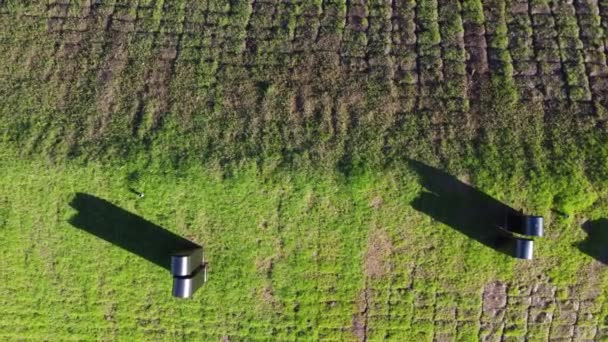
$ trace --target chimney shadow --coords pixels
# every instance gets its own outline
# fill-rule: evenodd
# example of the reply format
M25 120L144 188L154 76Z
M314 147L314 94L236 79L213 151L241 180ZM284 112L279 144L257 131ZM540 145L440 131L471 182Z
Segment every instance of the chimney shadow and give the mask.
M409 164L417 172L426 191L421 193L411 204L414 209L424 213L469 237L499 252L516 258L516 238L511 234L520 232L512 227L520 225L513 220L519 220L520 212L448 174L438 169L410 159Z
M139 216L129 212L105 200L89 194L77 193L70 203L71 207L79 212L69 219L70 225L89 233L139 256L171 272L171 256L182 251L201 247L199 245L167 230Z
M582 225L583 230L588 234L585 240L577 243L575 245L579 250L604 264L608 264L608 219L603 218L595 220L589 220Z

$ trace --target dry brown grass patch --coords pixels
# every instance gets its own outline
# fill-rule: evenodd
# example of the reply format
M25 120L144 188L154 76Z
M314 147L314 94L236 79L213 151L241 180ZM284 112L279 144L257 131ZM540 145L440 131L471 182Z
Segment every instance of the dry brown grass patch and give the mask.
M367 325L368 317L367 317L370 292L368 288L363 289L365 290L360 291L358 297L356 301L357 307L357 312L353 315L352 324L352 331L355 336L361 341L365 341L367 338Z
M372 278L378 278L387 275L391 269L391 264L389 259L393 249L393 246L389 236L384 230L377 229L371 233L368 243L368 247L364 261L364 271L366 276Z

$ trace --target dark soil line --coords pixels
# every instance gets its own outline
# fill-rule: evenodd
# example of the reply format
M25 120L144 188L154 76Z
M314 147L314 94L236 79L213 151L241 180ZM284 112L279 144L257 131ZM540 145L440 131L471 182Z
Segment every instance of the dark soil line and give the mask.
M144 101L145 95L148 91L148 86L146 85L142 91L138 92L137 99L137 107L131 123L133 136L136 136L138 134L144 115L145 102Z
M560 42L559 36L563 28L558 25L559 21L555 14L554 7L551 2L549 6L550 14L553 19L555 23L555 31L557 32L558 36L554 38L557 44L559 50L560 66L560 75L565 87L568 100L571 102L571 91L570 87L568 83L565 65L564 59L562 54L563 48L562 44Z

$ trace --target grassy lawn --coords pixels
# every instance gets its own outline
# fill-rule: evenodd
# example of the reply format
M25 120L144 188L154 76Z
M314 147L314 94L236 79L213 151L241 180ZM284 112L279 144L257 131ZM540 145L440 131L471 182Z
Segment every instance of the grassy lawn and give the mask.
M606 3L492 0L392 1L198 1L126 0L53 2L0 0L0 340L353 340L440 341L584 339L608 338L607 270L608 214L608 67L605 54ZM162 267L98 238L70 223L78 213L70 204L79 192L104 201L204 247L210 279L190 301L171 298L171 275ZM517 260L508 255L512 250L494 246L495 213L513 209L545 217L545 236L535 239L534 261ZM79 222L96 220L82 215Z
M406 165L381 172L356 172L349 176L308 172L277 172L267 176L255 166L243 166L229 176L195 165L172 169L155 162L87 163L70 162L54 164L39 158L18 158L6 152L2 159L3 175L0 180L2 231L1 331L4 339L30 338L75 339L185 339L252 338L355 339L359 319L367 326L367 338L430 338L440 327L433 323L440 308L471 308L469 316L459 318L468 323L473 341L478 337L482 286L493 279L515 284L525 284L536 281L550 281L564 291L578 285L580 293L605 291L605 272L575 246L587 237L580 226L587 218L601 218L607 211L604 200L580 204L576 195L560 195L571 217L565 218L551 212L554 194L548 192L528 198L527 184L542 182L555 183L552 177L527 181L514 191L510 186L491 181L482 171L478 176L481 189L512 206L527 205L546 217L546 237L538 238L534 261L515 260L484 245L412 206L427 190L415 168ZM69 205L76 192L90 193L204 246L210 267L209 282L188 302L171 298L171 276L166 270L76 228L67 223L76 212ZM443 213L449 216L453 206L463 208L462 204L441 202ZM429 301L435 306L435 312L418 306ZM130 187L146 194L142 199L129 191ZM429 319L427 327L416 320Z

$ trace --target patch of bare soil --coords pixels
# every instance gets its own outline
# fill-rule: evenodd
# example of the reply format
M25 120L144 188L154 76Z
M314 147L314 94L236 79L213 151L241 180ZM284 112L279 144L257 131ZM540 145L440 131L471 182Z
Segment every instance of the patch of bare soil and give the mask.
M266 307L271 308L276 311L282 310L281 309L281 305L274 295L274 292L271 284L269 283L262 287L259 292L259 296L261 300L261 303Z
M377 210L381 208L383 204L383 198L380 196L376 196L371 200L370 205L371 207Z
M128 51L125 43L126 39L123 35L116 35L109 52L106 56L98 77L99 87L99 91L97 101L97 107L101 111L101 116L95 118L95 122L91 125L91 129L88 135L94 140L100 138L111 120L112 114L114 113L118 95L116 92L116 83L122 73L126 67L128 62Z
M364 262L364 270L366 277L375 278L383 277L389 273L391 269L391 266L389 258L393 250L393 246L390 238L384 230L375 230L371 235L369 239L367 253L366 251Z
M483 296L483 313L489 317L498 317L506 306L507 302L507 288L506 284L498 281L494 281L486 285L484 289Z
M258 258L255 263L256 270L259 272L264 274L269 277L271 275L274 263L274 257L269 257L265 258Z
M572 288L575 295L580 299L595 299L600 296L601 292L601 288L602 276L601 278L602 270L606 267L601 261L594 260L584 267L581 268L580 273L580 279L585 279L577 285Z
M357 301L357 312L353 315L352 324L352 330L355 336L361 341L366 341L367 336L368 306L370 293L368 288L366 288L360 292Z
M391 266L390 257L394 249L391 240L386 231L378 228L371 232L368 242L368 245L364 260L364 271L366 278L378 278L383 277L389 274L391 270ZM369 304L371 300L372 293L367 285L364 289L360 292L356 301L357 310L352 319L352 330L354 335L361 341L367 341L367 335L368 313ZM382 197L375 197L370 204L374 207L379 208L382 204Z
M163 116L168 111L169 105L169 88L173 71L173 66L175 59L175 55L169 54L166 55L161 52L161 59L154 62L147 81L149 92L149 97L156 100L156 105L152 113L152 123L151 128L154 129L159 126Z

